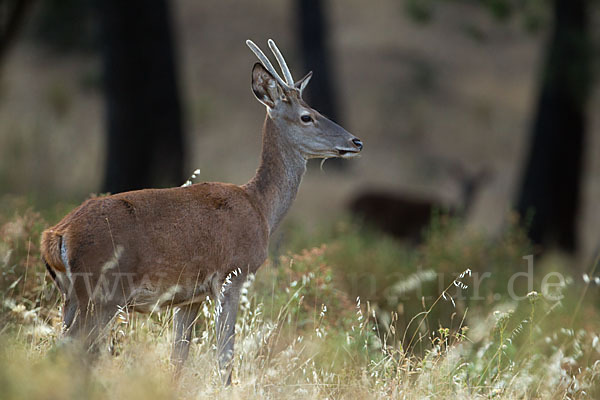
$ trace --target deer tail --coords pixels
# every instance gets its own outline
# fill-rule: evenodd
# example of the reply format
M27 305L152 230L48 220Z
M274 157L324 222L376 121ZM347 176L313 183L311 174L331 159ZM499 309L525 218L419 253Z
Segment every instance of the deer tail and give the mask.
M61 252L63 237L64 236L51 229L47 229L42 233L41 246L41 251L42 257L47 266L56 271L64 272L67 270L63 260Z

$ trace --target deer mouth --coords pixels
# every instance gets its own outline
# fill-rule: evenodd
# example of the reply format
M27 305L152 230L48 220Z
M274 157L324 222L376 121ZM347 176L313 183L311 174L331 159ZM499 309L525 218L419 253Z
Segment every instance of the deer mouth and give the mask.
M346 149L336 148L336 150L338 154L339 157L344 158L348 158L355 157L361 151L354 149Z

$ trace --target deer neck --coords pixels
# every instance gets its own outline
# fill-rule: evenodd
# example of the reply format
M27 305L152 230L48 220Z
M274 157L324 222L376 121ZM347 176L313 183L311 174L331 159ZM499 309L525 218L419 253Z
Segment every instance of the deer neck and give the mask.
M269 233L273 232L279 224L291 206L296 196L302 177L306 170L306 159L292 146L286 142L286 137L278 125L267 114L263 128L261 161L255 175L244 187L257 206L261 209L269 225Z

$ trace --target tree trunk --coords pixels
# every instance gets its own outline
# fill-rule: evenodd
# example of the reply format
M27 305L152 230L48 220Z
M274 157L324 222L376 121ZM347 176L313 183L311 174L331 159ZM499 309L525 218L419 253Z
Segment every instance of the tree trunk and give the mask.
M166 0L100 0L98 6L102 38L101 42L104 61L104 81L107 109L107 149L106 166L103 190L111 193L154 186L170 186L180 184L183 180L183 137L180 106L176 76L176 67L169 8Z
M18 34L21 30L31 9L34 2L33 0L16 0L18 1L8 2L4 4L0 4L0 68L4 63L5 59L9 49L15 41Z
M328 48L328 29L327 14L324 0L297 0L297 14L299 18L298 29L298 36L305 72L314 71L313 76L304 96L310 105L331 120L341 123L335 89L334 81L331 70L331 53ZM327 163L338 167L345 166L344 159L334 159Z
M575 252L577 248L577 219L579 205L587 106L591 81L589 40L586 0L554 0L554 24L542 76L541 89L538 101L529 154L516 207L528 226L530 237L534 243L549 246L556 246L568 252Z
M329 118L335 120L338 116L337 102L335 96L330 64L330 55L327 44L328 36L324 5L322 0L298 0L299 22L299 37L305 72L313 70L314 74L307 90L308 99L313 107Z

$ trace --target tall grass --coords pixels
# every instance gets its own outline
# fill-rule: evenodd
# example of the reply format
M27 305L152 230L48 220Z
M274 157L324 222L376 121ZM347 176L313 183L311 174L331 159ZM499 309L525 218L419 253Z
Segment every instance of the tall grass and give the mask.
M214 304L208 299L202 308L186 368L176 381L169 360L171 337L171 309L150 316L122 311L113 325L103 353L92 364L72 347L61 343L59 298L39 260L38 238L45 223L39 213L29 210L0 216L0 343L0 399L85 398L415 398L600 398L600 319L596 271L590 268L584 281L580 273L554 258L536 266L532 290L523 278L514 289L519 298L511 298L506 291L512 272L527 269L525 257L532 251L522 232L513 227L494 240L464 231L456 220L436 220L419 248L409 247L345 221L336 222L315 239L300 233L289 241L295 250L270 261L244 286L237 325L233 386L224 389L215 363ZM567 279L548 296L540 284L548 271L561 272ZM485 271L492 277L477 282Z

